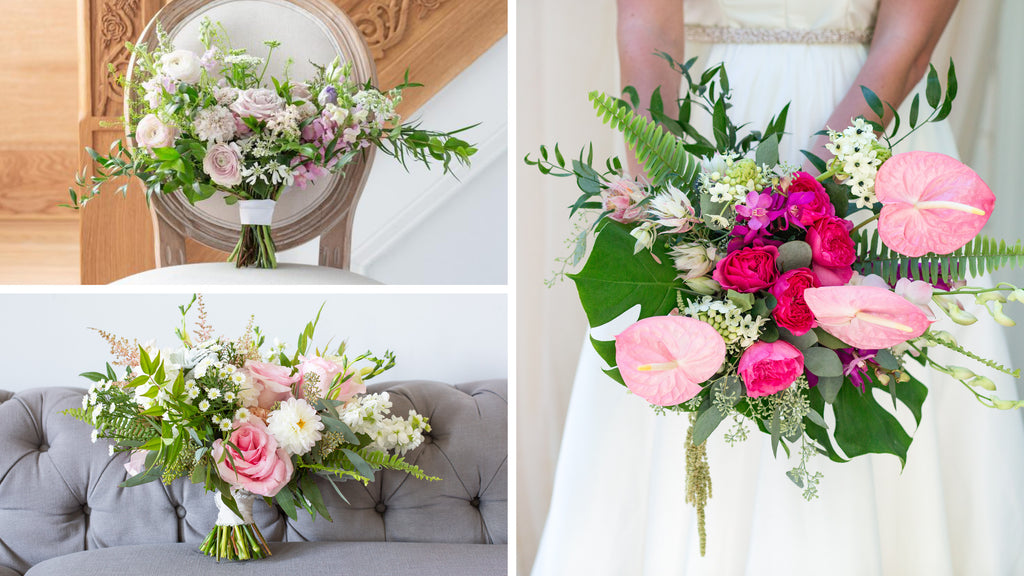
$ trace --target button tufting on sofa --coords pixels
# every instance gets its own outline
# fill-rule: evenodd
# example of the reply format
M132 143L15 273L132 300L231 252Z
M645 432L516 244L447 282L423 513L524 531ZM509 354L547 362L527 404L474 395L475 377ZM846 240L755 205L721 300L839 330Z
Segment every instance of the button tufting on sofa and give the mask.
M474 507L479 508L481 502L479 496L475 496L470 500L470 504Z
M109 456L107 440L91 443L90 427L58 412L81 405L82 389L50 387L13 394L0 390L0 519L0 575L9 567L19 575L49 558L102 548L133 546L137 549L164 543L182 543L191 554L212 527L217 515L212 496L183 478L166 487L159 481L127 489L117 486L127 477L123 467L128 454ZM318 481L333 523L301 513L296 521L286 517L278 507L256 502L252 514L269 542L342 542L349 546L388 546L414 542L452 546L493 544L504 553L507 536L507 406L505 381L491 381L454 386L433 382L411 382L370 385L368 392L389 391L396 415L412 409L429 418L433 431L407 459L441 481L418 481L396 471L379 471L374 483L344 482L337 485L351 504L342 501L326 481ZM477 501L476 507L451 506L456 500ZM30 456L46 450L46 458Z

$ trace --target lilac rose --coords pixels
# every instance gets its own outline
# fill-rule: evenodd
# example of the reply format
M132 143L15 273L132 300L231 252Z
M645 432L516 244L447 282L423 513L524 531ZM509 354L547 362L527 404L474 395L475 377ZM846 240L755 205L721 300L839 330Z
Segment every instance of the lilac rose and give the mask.
M285 101L273 90L261 88L256 88L239 91L237 99L230 105L230 109L242 118L249 117L259 120L266 120L285 108Z

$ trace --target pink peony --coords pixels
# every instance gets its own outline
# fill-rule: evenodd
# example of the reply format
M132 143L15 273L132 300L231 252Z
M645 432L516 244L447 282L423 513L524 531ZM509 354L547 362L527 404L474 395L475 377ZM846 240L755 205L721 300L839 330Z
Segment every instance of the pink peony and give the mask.
M803 298L804 289L820 286L820 282L814 273L806 268L798 268L783 273L771 288L770 292L777 300L777 304L771 315L778 325L787 329L795 335L803 335L816 325L814 317Z
M237 99L230 106L231 110L241 117L250 117L260 120L268 119L285 108L285 101L273 90L262 88L254 88L239 91Z
M779 254L777 248L773 246L761 246L742 248L731 253L717 263L712 276L723 288L735 290L742 293L749 293L768 288L776 281L778 274L776 263Z
M820 327L829 333L855 348L873 350L891 347L921 335L926 331L931 323L923 311L910 301L884 288L866 285L813 288L805 290L804 297L808 306L814 314Z
M300 378L298 374L291 376L291 369L274 364L247 360L244 365L244 369L248 372L253 382L253 387L258 391L258 407L271 410L275 404L293 397L292 387Z
M212 454L217 463L217 469L221 478L235 488L242 489L261 496L273 497L290 481L293 471L292 462L284 449L278 447L278 443L269 432L265 424L257 418L253 417L246 421L235 422L233 431L228 439L238 450L231 450L231 460L224 453L224 441L220 439L213 441Z
M895 155L883 164L875 178L875 194L883 206L879 214L878 229L883 244L898 252L910 256L920 256L930 252L947 254L963 246L977 235L990 217L995 203L994 194L975 172L955 159L939 153L923 152L910 152Z
M629 223L634 222L642 217L645 211L644 207L638 204L648 196L646 190L635 180L622 178L612 183L609 188L602 190L603 210L613 212L607 216L620 223Z
M786 389L804 372L804 355L794 346L786 342L779 340L771 343L760 341L756 342L743 353L738 364L738 371L745 384L748 397L758 397L770 395Z
M300 363L298 373L300 380L300 386L297 392L297 397L304 398L306 385L315 386L319 391L321 397L327 397L334 400L346 401L357 394L365 393L366 387L364 383L356 377L351 377L339 387L335 394L331 394L331 386L337 376L343 373L343 366L337 363L322 357L310 357L300 356Z
M203 169L210 177L213 182L221 186L232 187L239 185L242 181L241 170L241 157L237 147L234 143L218 143L208 147L203 162Z
M852 223L844 219L835 217L823 217L816 222L808 229L806 240L812 250L812 259L815 264L833 268L851 266L856 259L855 247L849 232L852 227Z
M643 319L628 328L616 337L616 361L624 382L631 391L652 404L664 406L675 405L689 400L702 390L701 384L717 372L726 356L726 347L723 337L710 325L697 319L681 316L658 316Z
M178 129L167 125L162 122L153 114L147 114L140 121L136 128L135 135L135 139L139 146L151 149L169 147L173 146L175 140L179 133Z

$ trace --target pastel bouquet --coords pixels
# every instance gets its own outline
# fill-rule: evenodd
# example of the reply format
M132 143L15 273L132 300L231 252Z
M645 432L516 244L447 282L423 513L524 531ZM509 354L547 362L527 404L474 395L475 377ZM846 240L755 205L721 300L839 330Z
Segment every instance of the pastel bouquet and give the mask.
M687 500L697 508L702 551L705 543L704 507L711 490L705 440L727 419L733 423L724 440L731 443L747 439L751 424L800 461L787 474L809 500L816 496L821 473L807 467L818 452L838 462L870 453L892 453L904 463L912 437L884 404L903 405L919 423L928 388L906 368L911 365L952 376L983 404L1000 409L1019 408L1022 402L996 398L993 380L962 366L941 363L928 353L933 346L953 350L998 372L1020 374L970 351L949 332L931 327L939 314L965 325L976 321L961 299L972 298L1002 325L1014 325L1002 308L1007 301L1024 302L1024 291L1003 282L993 287L967 287L970 277L1020 261L1024 248L977 236L993 210L995 196L973 170L947 155L921 152L893 153L901 126L915 129L948 116L956 90L955 70L951 62L944 91L933 66L930 70L923 104L916 95L906 122L896 114L890 131L881 125L885 106L868 87L861 90L876 120L859 117L841 131L827 130L829 159L804 152L818 177L779 160L778 143L784 132L788 105L761 130L740 129L728 116L729 86L725 67L715 65L696 79L690 74L695 59L682 64L662 54L687 82L675 119L666 114L657 92L651 99L650 119L640 114L637 91L626 88L627 101L592 92L589 98L603 121L623 133L648 178L627 178L617 157L595 167L592 148L568 163L557 145L525 160L545 174L574 178L582 193L570 210L582 226L571 255L562 259L563 269L586 262L572 277L591 326L597 328L638 309L640 319L609 341L591 339L610 376L661 411L688 412ZM714 135L705 138L690 120L705 112ZM588 238L597 235L587 258ZM834 430L826 423L826 413L834 418Z
M166 35L158 29L158 46L127 45L132 54L132 74L122 79L128 104L123 120L130 142L116 141L106 156L87 148L94 161L94 174L87 179L85 170L75 178L79 190L69 189L70 207L78 209L101 192L101 187L114 177L135 176L143 181L147 202L153 194L181 193L193 204L223 192L226 203L238 205L242 227L240 239L229 259L239 266L276 267L275 248L270 226L276 201L287 188L303 189L332 172L342 171L363 149L373 146L405 164L408 157L427 165L438 160L447 174L453 162L467 164L476 149L454 135L467 128L450 132L425 131L416 123L403 123L396 110L404 89L418 85L407 82L384 93L368 83L360 86L351 77L351 63L314 64L316 75L304 80L291 78L289 59L281 78L267 76L269 58L279 43L268 40L266 58L233 48L222 26L204 19L199 37L206 51L202 54L174 47ZM118 189L124 195L127 183Z
M299 336L296 351L289 356L283 343L265 346L265 337L252 322L238 339L215 336L207 321L201 297L181 307L182 326L176 330L181 345L164 351L102 331L98 333L110 343L114 360L102 371L81 374L93 382L80 408L65 412L94 427L93 440L110 439L110 455L129 451L125 488L159 480L167 484L183 477L213 493L219 513L216 524L199 549L206 555L233 560L261 559L271 553L251 514L256 497L277 505L293 520L301 510L331 520L316 478L320 478L344 499L336 483L348 480L370 483L378 469L403 470L418 479L437 481L402 456L420 445L429 429L428 419L411 410L406 417L391 414L388 393L367 394L365 382L391 368L396 360L390 351L379 358L367 352L350 359L344 343L333 351L312 349L311 344L319 318L307 324ZM192 335L187 330L186 315L198 301L198 320Z

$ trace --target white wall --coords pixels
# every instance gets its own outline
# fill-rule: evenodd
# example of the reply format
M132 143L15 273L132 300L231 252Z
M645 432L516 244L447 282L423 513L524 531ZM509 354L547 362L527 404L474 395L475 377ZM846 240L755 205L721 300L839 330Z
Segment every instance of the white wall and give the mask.
M378 153L356 211L353 237L352 270L389 284L505 284L507 276L508 200L507 172L508 132L508 38L502 38L419 109L410 120L418 120L428 129L449 130L479 123L476 127L460 136L479 147L470 168L456 167L454 175L443 175L437 164L430 170L410 163L408 172L394 159ZM280 261L314 264L317 260L317 241L280 254ZM412 69L411 80L417 79Z
M326 302L314 344L324 346L332 336L334 345L347 338L352 352L393 350L397 356L397 367L381 376L378 381L413 379L439 380L451 384L483 379L507 377L507 312L505 295L341 294L261 294L245 295L207 294L205 298L210 322L217 334L233 338L241 334L252 313L268 338L278 337L294 349L299 332L314 317L321 304ZM0 389L17 391L42 386L88 386L88 382L77 375L83 372L101 370L110 358L108 345L89 327L100 328L143 343L154 339L158 346L171 347L177 343L174 328L179 325L178 305L187 303L192 295L178 294L49 294L39 295L7 294L0 298L0 365L4 366Z

